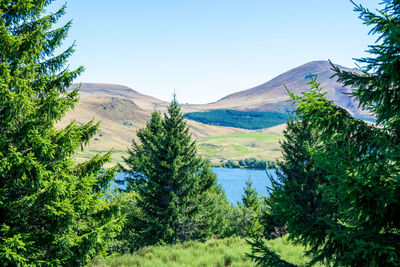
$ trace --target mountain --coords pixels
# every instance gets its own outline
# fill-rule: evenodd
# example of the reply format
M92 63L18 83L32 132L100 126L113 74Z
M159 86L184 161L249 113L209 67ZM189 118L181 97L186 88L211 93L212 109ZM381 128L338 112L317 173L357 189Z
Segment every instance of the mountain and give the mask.
M139 128L143 127L150 118L151 112L155 109L164 112L169 103L147 95L142 94L128 87L119 85L109 84L81 83L83 84L73 84L68 90L72 90L72 88L80 87L80 100L73 110L69 111L57 125L59 127L64 127L72 121L82 124L92 120L100 123L100 129L88 145L83 152L79 153L78 160L82 160L99 152L103 152L114 149L114 161L121 161L121 156L125 155L126 151ZM250 132L248 130L235 128L214 126L188 120L191 132L195 138L244 133Z
M141 93L125 86L112 84L83 83L74 85L70 88L80 87L80 100L75 109L67 113L65 117L57 124L60 128L73 120L79 123L84 123L92 119L100 122L100 130L91 141L85 151L79 154L80 159L87 158L92 155L112 149L114 150L114 160L119 161L126 151L135 135L137 129L143 127L150 117L151 112L155 109L164 112L169 103ZM289 109L294 109L288 101L289 97L285 89L284 84L295 94L300 94L310 87L306 84L310 79L310 73L318 76L317 81L321 83L321 87L328 92L328 98L346 109L355 116L362 117L369 117L367 113L357 108L359 106L349 96L342 93L349 93L350 89L344 87L334 79L329 78L334 74L328 61L313 61L288 71L261 85L229 95L213 103L202 105L182 105L183 112L204 111L219 109L227 109L247 111L264 111L285 112ZM189 120L188 121L193 136L201 142L200 138L210 138L238 134L249 134L247 136L258 136L254 133L266 133L276 135L281 135L284 125L277 126L269 129L255 130L250 130L228 127L209 125ZM248 149L244 147L239 147L235 144L224 144L219 147L208 147L217 155L224 153L225 146L232 145L236 149ZM257 146L258 140L248 143ZM343 69L354 71L356 70L338 66Z
M311 75L317 75L317 82L321 83L322 90L328 92L327 98L335 102L335 103L349 111L353 116L368 116L368 113L358 108L358 103L352 100L346 93L350 93L350 89L337 82L336 78L331 78L334 74L332 67L328 61L313 61L290 70L278 76L267 82L252 88L228 95L216 102L204 105L189 105L184 108L189 111L193 111L219 109L248 110L257 111L265 111L284 112L293 108L291 104L287 102L289 97L284 86L286 85L290 91L296 94L300 94L310 87L307 83L310 79ZM338 65L339 68L349 71L358 71Z

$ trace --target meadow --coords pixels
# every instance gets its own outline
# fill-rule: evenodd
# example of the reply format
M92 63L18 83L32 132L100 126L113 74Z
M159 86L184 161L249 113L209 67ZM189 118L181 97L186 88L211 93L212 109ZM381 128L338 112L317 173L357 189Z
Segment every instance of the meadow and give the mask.
M243 133L241 134L227 135L201 138L197 139L198 149L199 154L213 162L216 162L220 160L237 160L249 158L254 158L262 160L268 160L273 161L281 156L281 149L278 141L283 137L274 134L254 133Z
M283 137L279 135L263 133L241 133L239 134L234 134L197 138L198 152L200 155L214 163L217 163L221 161L246 159L251 158L255 158L259 160L266 160L273 161L282 156L279 141ZM98 153L106 153L107 149L100 149L90 148L82 151L81 150L77 151L76 159L78 162L82 162L91 158ZM123 157L127 156L127 150L114 149L112 156L112 162L110 166L116 163L123 163Z
M244 266L255 266L255 263L245 254L251 252L250 247L244 239L235 237L221 239L212 239L204 242L196 241L189 241L184 243L172 245L147 247L140 250L133 254L127 254L111 257L105 260L98 260L89 265L91 267L104 267L108 266L113 267L136 266L144 267L163 266L171 267L188 266ZM310 259L304 255L304 247L298 245L294 246L287 242L285 238L280 238L268 241L269 247L288 262L301 266L306 266ZM316 264L318 267L323 265Z

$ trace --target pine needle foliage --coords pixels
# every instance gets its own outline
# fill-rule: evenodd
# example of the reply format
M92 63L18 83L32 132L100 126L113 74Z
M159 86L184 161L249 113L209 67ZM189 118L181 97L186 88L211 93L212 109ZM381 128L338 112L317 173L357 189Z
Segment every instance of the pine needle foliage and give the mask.
M56 55L71 26L71 21L59 28L53 27L65 13L65 5L53 14L45 10L52 1L48 0L9 0L0 2L0 266L47 265L64 265L77 266L87 263L92 256L105 254L109 238L113 236L119 225L115 215L118 210L116 206L109 203L105 188L114 175L114 169L100 172L103 164L109 160L111 154L99 155L81 164L76 164L73 159L76 150L86 144L100 126L92 121L82 125L72 122L64 129L56 129L55 125L78 101L78 89L66 91L74 79L83 71L82 67L75 70L69 70L66 64L74 50L73 45Z
M257 266L263 266L286 267L296 267L296 265L290 263L282 259L281 258L278 254L271 250L266 243L259 235L255 236L253 240L246 240L249 245L251 245L251 253L246 253L246 255L254 261L256 262Z
M369 47L371 56L357 60L363 65L359 72L341 70L332 64L339 82L354 89L352 95L359 103L376 117L378 125L372 125L354 118L344 109L327 100L314 77L311 82L311 89L300 96L290 95L298 105L296 111L299 121L288 125L291 135L287 136L283 145L284 151L291 144L301 150L302 154L290 157L286 154L280 173L280 179L276 181L271 198L271 212L287 224L290 239L308 247L308 254L314 258L311 264L319 262L335 266L400 266L400 177L400 54L400 1L394 0L383 1L384 8L375 13L370 11L359 5L354 6L364 23L372 27L371 33L378 35L377 43ZM297 125L305 125L301 131L294 131ZM302 148L297 140L303 140L305 146ZM271 252L264 248L266 256ZM305 133L310 138L302 138Z
M138 192L137 206L140 212L134 219L135 229L137 236L136 240L132 240L137 247L162 243L169 244L192 239L204 238L212 233L211 227L217 195L221 195L222 191L216 184L216 176L210 169L207 163L197 155L196 143L192 139L189 129L177 101L175 96L163 118L159 112L154 111L150 120L145 127L137 132L138 142L133 140L129 155L125 160L128 168L124 170L130 174L127 180L127 190Z
M260 200L258 194L253 186L253 184L250 178L247 181L246 179L244 190L244 194L242 195L242 199L243 205L247 208L252 210L256 213L258 213L260 208Z

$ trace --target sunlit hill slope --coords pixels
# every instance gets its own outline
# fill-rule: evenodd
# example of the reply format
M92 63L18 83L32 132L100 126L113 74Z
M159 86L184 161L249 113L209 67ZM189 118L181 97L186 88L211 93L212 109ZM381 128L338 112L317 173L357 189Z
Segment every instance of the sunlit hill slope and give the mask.
M169 103L141 93L126 86L111 84L84 83L82 84L75 84L71 87L80 87L80 100L75 109L71 111L59 122L59 126L66 126L72 119L81 124L93 119L101 122L101 128L84 152L79 153L78 161L88 157L96 153L114 149L114 161L120 161L135 135L136 130L144 126L153 110L158 110L165 112ZM358 108L358 104L351 99L346 93L351 92L349 88L344 87L335 80L329 78L334 74L328 61L314 61L288 71L267 82L256 87L238 92L227 96L216 102L203 105L182 104L183 112L202 111L222 109L285 112L294 107L287 101L289 98L284 85L297 95L310 87L306 84L310 77L310 73L317 75L323 89L328 92L328 98L346 109L355 116L369 116L366 112ZM240 159L250 157L272 160L280 156L278 141L282 133L283 125L261 130L248 130L237 128L208 125L194 121L188 120L193 136L198 140L199 150L206 157L214 161L222 159ZM270 138L260 138L259 132L267 134ZM340 67L347 70L351 69Z

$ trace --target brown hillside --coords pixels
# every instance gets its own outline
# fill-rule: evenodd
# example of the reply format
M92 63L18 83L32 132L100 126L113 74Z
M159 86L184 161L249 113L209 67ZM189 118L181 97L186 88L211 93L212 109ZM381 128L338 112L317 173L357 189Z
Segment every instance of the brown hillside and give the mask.
M81 124L93 120L100 123L100 130L91 140L85 150L78 155L78 161L92 156L98 152L104 152L110 150L114 150L114 162L121 162L121 156L126 155L127 148L131 145L132 138L134 138L137 130L145 125L150 118L151 111L155 109L145 100L151 100L153 104L156 103L161 110L165 110L165 107L168 103L143 95L138 95L129 91L124 94L124 87L116 86L111 86L113 90L109 89L97 91L97 87L92 87L90 91L81 91L80 100L75 109L67 113L65 117L58 123L58 127L64 127L73 120ZM223 135L227 135L250 132L248 130L233 128L207 125L197 122L188 120L193 138L200 138ZM141 106L137 105L131 98L137 99ZM86 86L81 86L87 90Z
M91 154L112 149L120 156L125 153L135 135L137 129L143 127L150 117L150 113L155 109L164 112L169 103L150 96L145 95L123 85L84 83L82 84L74 84L73 87L80 86L80 101L74 110L69 112L58 125L63 126L74 120L80 123L85 123L92 119L101 123L101 128L87 148ZM267 82L256 87L229 95L214 103L203 105L183 105L183 112L202 111L212 109L260 110L269 111L284 111L291 106L287 101L288 97L284 84L296 94L300 94L310 87L307 83L310 73L318 75L318 81L327 93L329 98L356 116L365 116L365 112L357 109L357 105L348 96L343 94L351 91L334 80L329 78L334 74L328 61L314 61L288 71ZM253 133L262 133L276 135L281 135L285 125L280 125L267 129L253 131L235 128L206 125L198 122L188 121L192 133L195 138L206 138L239 134L247 134L251 137ZM219 155L224 153L224 147L212 147ZM232 142L231 146L238 146ZM351 69L340 67L347 70Z
M296 94L300 94L310 87L307 83L310 79L310 73L317 76L317 81L320 83L323 90L328 92L327 97L340 106L347 109L350 113L356 116L364 116L368 114L364 111L358 109L358 104L352 100L349 96L344 93L350 93L350 89L337 82L336 78L331 78L334 74L328 61L313 61L290 70L280 75L265 83L250 89L231 94L223 98L216 102L205 105L190 105L183 107L188 111L200 110L221 109L250 110L283 112L291 108L291 104L287 102L289 97L284 86L285 85ZM345 67L339 66L342 69L350 71L357 71Z
M80 92L81 98L85 98L95 96L117 97L131 100L143 110L147 110L162 109L166 107L169 103L158 99L154 97L142 94L126 86L113 84L87 83L83 83L79 84L73 84L71 88L80 87Z

